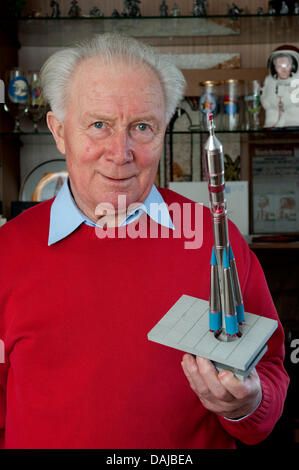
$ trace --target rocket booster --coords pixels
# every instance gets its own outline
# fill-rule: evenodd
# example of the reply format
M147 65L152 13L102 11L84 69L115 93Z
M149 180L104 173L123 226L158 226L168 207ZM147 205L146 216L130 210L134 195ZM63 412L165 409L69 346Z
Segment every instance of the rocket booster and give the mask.
M234 337L238 334L238 325L244 321L244 313L243 302L235 260L229 241L226 203L225 192L223 148L214 131L213 114L209 114L209 136L205 146L205 151L206 167L209 179L208 183L210 206L213 227L214 245L212 252L211 269L210 317L210 330L215 331L220 329L224 329L227 336ZM220 292L220 305L218 299L218 292ZM221 324L219 318L219 312L221 312ZM216 321L216 312L218 312L218 320ZM217 263L217 269L214 268Z
M223 293L224 301L225 323L225 328L227 335L232 336L236 335L238 332L238 324L236 308L234 293L234 289L232 280L231 271L227 254L224 248L223 257Z
M221 302L219 281L217 263L214 248L214 246L212 250L211 263L211 280L210 291L209 314L209 325L210 331L217 333L221 331L222 327L222 319Z
M235 295L236 307L237 315L238 319L238 323L241 324L245 321L245 315L242 295L238 276L236 264L234 256L232 250L231 246L229 244L229 262L231 270L233 281Z

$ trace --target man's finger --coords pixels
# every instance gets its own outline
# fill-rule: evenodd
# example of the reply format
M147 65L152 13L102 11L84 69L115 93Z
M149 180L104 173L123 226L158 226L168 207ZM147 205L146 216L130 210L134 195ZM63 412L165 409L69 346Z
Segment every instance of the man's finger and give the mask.
M239 380L231 371L225 370L219 372L219 379L222 385L230 392L232 396L238 399L243 399L247 396L254 390L259 387L259 378L257 373L254 369L248 377L243 381Z
M197 356L196 360L199 370L202 379L210 391L213 396L219 400L228 402L233 401L234 397L224 385L219 381L218 376L218 372L212 362L207 359Z
M185 362L182 359L181 365L186 377L188 380L189 384L193 391L195 391L195 384L194 386L193 381L188 369L186 366Z
M193 356L189 354L185 354L183 357L182 366L185 373L189 381L191 388L196 392L199 397L208 398L210 394L210 392L207 386L201 377L196 360Z

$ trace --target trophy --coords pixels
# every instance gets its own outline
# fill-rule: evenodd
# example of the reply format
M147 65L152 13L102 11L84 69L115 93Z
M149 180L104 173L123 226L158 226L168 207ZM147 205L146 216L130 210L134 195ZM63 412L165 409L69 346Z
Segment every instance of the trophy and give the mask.
M28 106L28 82L23 72L20 68L16 67L6 72L5 80L6 84L6 93L4 106L4 110L10 114L14 118L15 122L14 133L21 132L20 125L20 120L23 115L27 112Z
M45 115L46 111L46 103L43 96L38 72L29 72L29 94L28 107L26 112L32 121L33 122L34 132L38 132L38 122L42 120Z

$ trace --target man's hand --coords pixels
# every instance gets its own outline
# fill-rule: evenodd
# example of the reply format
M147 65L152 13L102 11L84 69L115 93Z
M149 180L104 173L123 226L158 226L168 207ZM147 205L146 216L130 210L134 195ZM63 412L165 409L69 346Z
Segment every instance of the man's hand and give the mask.
M241 418L251 413L258 405L262 397L262 391L258 374L254 368L250 374L243 382L235 377L231 371L225 370L218 372L212 363L208 360L197 356L196 359L190 354L184 354L182 362L182 367L192 389L197 395L204 407L213 412L226 418L235 419Z

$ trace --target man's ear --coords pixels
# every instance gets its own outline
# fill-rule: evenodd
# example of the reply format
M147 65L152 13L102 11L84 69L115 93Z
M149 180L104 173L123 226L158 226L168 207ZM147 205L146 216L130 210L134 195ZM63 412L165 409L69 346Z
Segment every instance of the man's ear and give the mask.
M65 154L64 131L64 126L63 124L56 116L51 110L47 114L46 118L48 127L50 130L55 140L58 149L64 156Z

